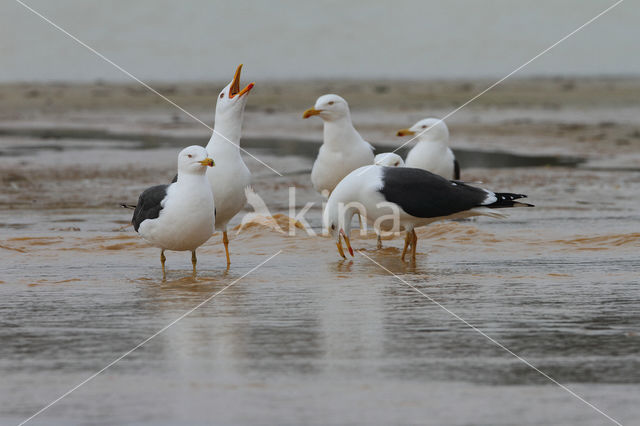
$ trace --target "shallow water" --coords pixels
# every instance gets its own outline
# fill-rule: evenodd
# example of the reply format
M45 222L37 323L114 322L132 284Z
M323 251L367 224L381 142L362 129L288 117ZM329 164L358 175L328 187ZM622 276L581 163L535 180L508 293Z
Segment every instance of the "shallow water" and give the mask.
M198 278L191 278L189 254L168 252L168 279L161 281L158 251L144 243L127 225L131 212L96 200L113 196L129 203L139 187L172 170L176 148L130 148L108 142L90 151L81 145L65 146L64 157L37 146L0 161L27 161L25 168L40 171L26 181L15 178L16 194L48 192L30 205L5 202L0 212L0 342L0 423L15 425L231 283L235 284L34 419L31 424L105 424L300 423L555 424L607 424L606 419L444 310L452 311L624 424L637 424L640 392L640 294L638 286L639 212L640 180L633 174L613 171L593 172L570 168L476 168L465 171L493 188L529 193L535 209L514 209L508 218L434 224L421 230L416 264L400 262L401 237L385 240L383 250L375 250L375 236L353 236L356 258L341 261L331 240L299 231L292 237L264 226L261 218L231 233L232 268L225 272L223 247L217 234L199 250ZM316 201L307 220L318 231L321 202L308 184L309 158L301 153L288 154L263 148L266 157L286 173L280 178L253 164L254 186L286 232L288 185L298 185L297 210L308 201ZM48 174L52 164L70 170L80 157L101 173ZM121 171L142 161L160 164L127 182ZM89 199L92 206L68 207L54 197L69 203ZM248 276L242 276L275 253L281 253ZM437 305L408 286L407 282L443 306ZM120 192L123 185L135 186L130 192Z

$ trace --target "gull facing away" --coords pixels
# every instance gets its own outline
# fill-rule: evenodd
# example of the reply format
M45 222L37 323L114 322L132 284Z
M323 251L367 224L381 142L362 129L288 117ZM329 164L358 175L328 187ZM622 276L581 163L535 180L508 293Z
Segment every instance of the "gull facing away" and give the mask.
M336 187L329 198L323 216L323 224L335 239L339 254L345 259L341 239L344 238L350 253L353 254L349 239L352 215L359 214L373 224L376 231L397 232L405 229L406 235L402 257L403 261L409 247L411 251L411 257L415 262L417 238L414 228L445 219L462 218L481 215L493 217L505 217L492 209L511 207L534 207L514 200L527 197L523 194L505 193L497 193L484 189L471 186L458 181L450 181L440 176L421 169L404 167L388 167L372 165L355 170L343 179Z
M182 150L178 156L178 173L176 182L166 185L159 185L148 188L140 194L132 219L133 228L149 243L161 249L160 259L162 266L163 278L165 278L165 250L180 251L192 251L193 274L196 275L196 249L210 238L214 230L214 219L212 213L214 209L214 201L210 186L206 176L206 170L214 165L214 161L207 156L207 152L202 146L191 146Z
M361 137L352 124L349 107L345 99L335 94L326 94L318 98L314 107L306 110L303 114L304 119L317 115L323 120L323 142L313 166L311 174L311 180L315 189L323 195L328 196L342 179L352 171L362 166L373 164L373 147Z
M451 149L448 147L449 137L449 131L447 126L444 121L436 118L427 118L419 121L410 128L406 129L402 129L397 132L397 136L406 136L418 134L418 142L408 154L405 163L406 167L420 168L439 175L447 179L456 180L460 179L460 168Z
M220 164L216 167L208 170L207 174L215 200L216 210L211 212L215 215L215 226L217 230L221 230L226 254L227 268L230 266L229 243L227 232L228 223L244 206L246 202L245 188L250 185L251 175L240 154L240 143L243 115L249 92L254 87L255 83L249 83L244 89L240 90L240 78L242 63L237 68L233 79L218 95L215 114L214 130L206 149L210 156L217 159Z
M404 167L405 164L401 156L392 152L377 154L374 158L374 164L379 166L396 167ZM377 237L377 248L380 249L382 248L382 241L381 236L376 229Z
M404 167L405 164L401 156L392 152L387 152L389 153L385 153L377 154L374 158L374 165L393 167Z

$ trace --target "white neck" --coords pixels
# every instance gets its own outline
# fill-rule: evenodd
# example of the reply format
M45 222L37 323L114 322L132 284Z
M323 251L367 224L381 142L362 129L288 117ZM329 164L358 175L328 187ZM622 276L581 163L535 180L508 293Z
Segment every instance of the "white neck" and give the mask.
M353 126L350 117L348 115L338 119L324 122L323 134L324 138L324 143L328 145L339 146L344 146L345 142L349 142L355 140L362 140L361 136Z
M432 144L444 147L448 147L448 142L447 140L439 139L434 138L426 135L423 136L418 138L418 143Z
M232 150L237 151L239 150L241 136L243 115L241 110L240 114L229 114L223 117L216 113L216 116L213 133L207 146L208 150L213 143L218 147L227 147Z
M180 186L195 187L194 184L196 184L203 180L207 181L206 180L206 173L180 172L179 170L178 174L178 178L176 183Z

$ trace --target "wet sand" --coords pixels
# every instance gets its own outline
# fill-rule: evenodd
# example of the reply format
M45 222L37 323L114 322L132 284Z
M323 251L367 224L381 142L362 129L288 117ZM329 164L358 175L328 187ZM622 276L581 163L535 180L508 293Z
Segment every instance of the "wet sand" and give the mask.
M188 253L167 254L168 280L161 281L158 251L142 241L128 224L132 212L116 207L121 202L134 202L141 189L173 177L177 147L207 141L208 130L190 122L133 86L5 86L0 89L0 165L3 189L0 193L0 334L0 422L16 424L280 250L280 254L34 420L33 424L355 423L500 424L605 424L606 419L502 350L371 261L369 257L494 338L624 424L634 424L640 415L636 402L640 394L640 304L638 276L640 173L637 80L516 80L451 118L452 147L470 152L462 177L494 189L527 193L536 209L511 209L508 218L441 223L420 229L417 264L400 262L401 237L385 240L383 250L375 250L375 235L354 236L355 258L343 262L328 237L310 236L299 229L287 236L289 187L295 185L297 210L314 201L306 219L319 232L321 200L310 186L309 176L321 124L298 117L319 93L336 89L351 101L355 125L380 146L395 144L392 130L412 123L425 110L439 116L485 82L412 83L298 83L292 96L283 82L252 93L246 123L248 149L284 175L278 176L246 156L254 177L253 185L284 232L265 226L261 217L231 232L232 269L225 272L223 248L217 233L199 251L199 277L192 279ZM218 87L175 85L173 96L206 120ZM524 164L521 156L549 157ZM512 155L507 161L495 151Z

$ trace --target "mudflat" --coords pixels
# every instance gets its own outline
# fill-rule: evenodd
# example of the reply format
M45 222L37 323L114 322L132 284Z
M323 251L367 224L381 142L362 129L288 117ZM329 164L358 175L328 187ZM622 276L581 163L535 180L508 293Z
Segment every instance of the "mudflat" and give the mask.
M242 145L251 155L243 156L253 175L253 189L264 205L254 201L234 220L231 241L232 268L226 272L221 235L215 234L199 251L199 276L192 279L189 254L167 253L168 280L162 282L158 250L147 245L128 225L131 214L118 203L134 203L144 187L169 181L175 173L175 156L182 146L207 143L211 130L139 86L98 83L88 85L40 84L0 85L0 309L3 325L0 329L0 421L18 423L209 297L210 301L33 420L42 424L185 423L378 423L495 424L498 417L503 424L602 424L604 417L450 314L458 315L622 423L631 425L640 415L640 299L638 295L638 250L640 246L640 79L510 79L447 118L453 148L461 160L462 178L493 190L527 193L533 209L511 209L507 218L438 223L420 229L417 263L401 263L402 236L386 238L378 251L374 233L352 235L356 257L343 261L320 228L322 199L311 187L309 173L322 136L321 121L300 117L321 93L338 92L350 102L355 127L383 153L406 142L394 132L428 116L443 117L490 85L490 81L367 82L258 82L248 102ZM151 84L211 127L215 100L224 83ZM290 220L308 203L309 233ZM252 159L258 157L281 175ZM251 273L252 268L274 255L272 259Z

